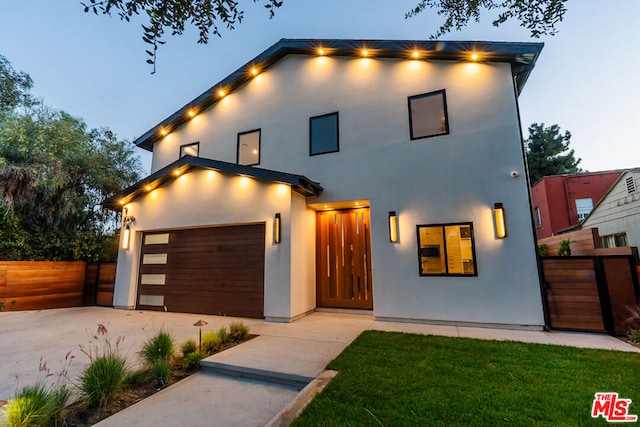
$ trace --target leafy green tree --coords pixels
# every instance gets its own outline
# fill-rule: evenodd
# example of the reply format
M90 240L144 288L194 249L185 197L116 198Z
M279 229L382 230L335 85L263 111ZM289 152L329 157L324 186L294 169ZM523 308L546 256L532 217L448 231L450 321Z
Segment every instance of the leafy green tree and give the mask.
M529 136L525 143L530 184L533 185L545 176L563 174L577 173L583 171L578 166L581 161L581 158L576 159L574 150L569 148L571 136L571 132L567 131L562 135L559 126L555 124L545 128L544 123L534 123L528 127Z
M182 35L186 24L192 24L199 32L198 43L208 44L210 34L221 36L219 24L230 30L243 19L244 13L239 0L92 0L88 3L81 3L85 12L110 15L115 11L120 18L128 22L137 15L146 15L149 23L142 25L143 33L142 40L149 45L151 50L145 50L148 57L147 62L155 67L158 47L166 42L162 39L166 31L170 31L172 35ZM434 34L432 38L441 36L453 30L459 30L468 24L470 20L479 21L481 14L492 10L498 13L492 24L497 26L510 20L516 20L530 31L531 36L537 38L543 35L554 35L557 31L557 25L563 18L566 11L565 4L567 0L420 0L412 9L405 14L405 18L410 18L432 9L436 14L445 18L444 22ZM275 10L283 5L284 0L253 0L254 3L260 1L268 11L270 18L274 16Z
M24 105L31 105L33 100L29 92L33 85L32 80L29 75L23 72L19 72L15 71L8 60L4 56L0 55L0 115L5 114L12 111L19 106Z
M32 80L24 73L19 73L24 84L16 86L20 95L15 97L16 91L6 87L13 83L0 82L0 93L9 95L3 104L8 106L0 118L0 259L96 260L107 256L106 251L114 246L110 241L116 238L116 215L101 208L102 201L137 180L141 170L140 160L134 153L134 147L130 142L120 140L107 128L88 130L82 120L33 100L28 92ZM0 62L0 76L14 73L7 60Z

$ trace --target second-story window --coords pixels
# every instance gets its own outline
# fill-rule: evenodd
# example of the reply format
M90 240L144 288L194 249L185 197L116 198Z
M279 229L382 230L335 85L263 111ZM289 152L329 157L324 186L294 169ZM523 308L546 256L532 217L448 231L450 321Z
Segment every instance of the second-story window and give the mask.
M412 96L408 98L410 133L411 140L441 135L445 135L449 133L449 129L445 89L441 90L419 95Z
M578 221L583 221L589 214L593 209L593 203L592 198L579 198L575 200Z
M339 151L339 137L338 116L338 112L336 112L310 118L310 154L311 156Z
M252 131L244 132L238 134L237 151L237 163L240 165L251 166L260 164L260 149L261 129L253 130Z
M199 142L194 142L194 143L182 145L180 146L180 150L179 157L181 158L185 156L190 155L188 156L198 157L199 153Z

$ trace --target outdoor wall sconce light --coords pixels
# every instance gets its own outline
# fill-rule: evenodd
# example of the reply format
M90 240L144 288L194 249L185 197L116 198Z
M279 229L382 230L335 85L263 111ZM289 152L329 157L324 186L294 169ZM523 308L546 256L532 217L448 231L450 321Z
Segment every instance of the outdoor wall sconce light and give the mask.
M396 211L389 211L388 222L389 220L389 236L390 242L395 243L399 242L398 241L398 223Z
M275 214L274 223L274 243L279 244L281 241L281 216L280 212Z
M497 237L501 239L506 237L507 233L505 219L503 204L501 203L495 203L494 208L494 217L496 232Z
M192 325L199 327L199 344L198 351L201 352L202 350L201 344L202 338L202 326L204 326L208 324L209 323L201 319Z
M123 228L122 246L122 250L129 250L130 232L130 224L135 221L135 217L127 215L128 209L124 207L123 214L124 214L123 219L123 223L124 229Z

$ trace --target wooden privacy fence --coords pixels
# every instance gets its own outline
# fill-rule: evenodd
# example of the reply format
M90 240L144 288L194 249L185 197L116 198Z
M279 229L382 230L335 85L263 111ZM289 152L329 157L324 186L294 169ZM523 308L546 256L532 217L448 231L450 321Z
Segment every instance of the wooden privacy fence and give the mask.
M115 276L115 263L101 264L87 264L81 261L58 262L50 261L0 261L0 301L4 306L4 310L34 310L55 308L76 307L86 305L101 305L112 306L113 286ZM95 286L95 291L90 287ZM99 274L95 273L96 268Z
M570 240L570 246L572 255L576 256L587 255L632 255L638 258L638 252L636 247L629 247L629 246L609 248L602 248L599 233L597 228L587 228L564 233L546 238L538 239L537 243L546 245L550 256L556 255L561 241L566 240Z
M559 329L606 332L613 334L623 334L628 327L632 311L638 308L640 292L638 288L638 270L633 256L625 255L546 257L542 259L542 263L549 324L552 329Z
M87 263L85 272L84 289L84 305L112 306L115 280L116 264L115 262L112 263Z

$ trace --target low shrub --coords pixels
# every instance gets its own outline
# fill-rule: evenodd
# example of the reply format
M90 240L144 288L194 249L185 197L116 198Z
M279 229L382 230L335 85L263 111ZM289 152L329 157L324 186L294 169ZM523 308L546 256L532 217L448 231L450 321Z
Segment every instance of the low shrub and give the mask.
M196 370L200 368L200 361L208 356L204 352L200 352L196 351L184 356L184 357L181 361L182 368L188 371Z
M198 345L194 339L186 339L186 340L182 342L179 346L179 350L183 355L185 357L197 351L198 351Z
M626 337L628 340L638 345L640 345L640 329L632 329L627 332Z
M134 371L128 371L125 376L123 383L123 387L132 387L143 384L148 378L148 372L144 370L138 370Z
M229 324L229 337L233 342L238 342L246 340L249 336L249 328L241 322L233 322Z
M206 331L202 336L202 341L201 343L202 347L201 351L206 354L210 355L218 351L222 343L221 339L217 333L213 331Z
M61 414L63 409L66 405L71 393L66 385L54 386L49 387L38 381L37 385L24 387L19 390L13 399L10 399L5 406L0 409L5 418L3 425L10 427L39 427L62 426L63 422Z
M145 342L138 354L150 368L155 363L157 359L162 359L166 361L170 360L174 352L175 344L173 337L167 332L161 329L157 334Z
M80 345L81 351L88 356L90 363L79 376L79 388L81 395L86 401L88 406L95 407L102 409L106 408L118 391L123 388L127 374L127 360L119 351L119 345L123 338L118 336L114 347L110 342L105 325L99 324L97 332L87 349Z
M539 244L538 247L538 252L539 256L544 257L548 256L549 255L548 246L545 244Z
M228 343L231 340L229 330L224 326L223 326L218 329L217 334L220 339L221 343L224 344Z
M560 241L558 250L557 251L557 255L560 256L571 256L572 252L571 251L570 241L569 239L565 239L561 241Z
M157 358L151 366L150 365L149 372L151 379L160 383L164 386L168 385L171 373L172 373L172 365L170 360L162 358Z
M81 395L86 399L89 406L105 409L114 397L124 386L127 373L126 366L126 359L121 355L114 353L108 353L94 358L87 368L83 372L79 378Z

